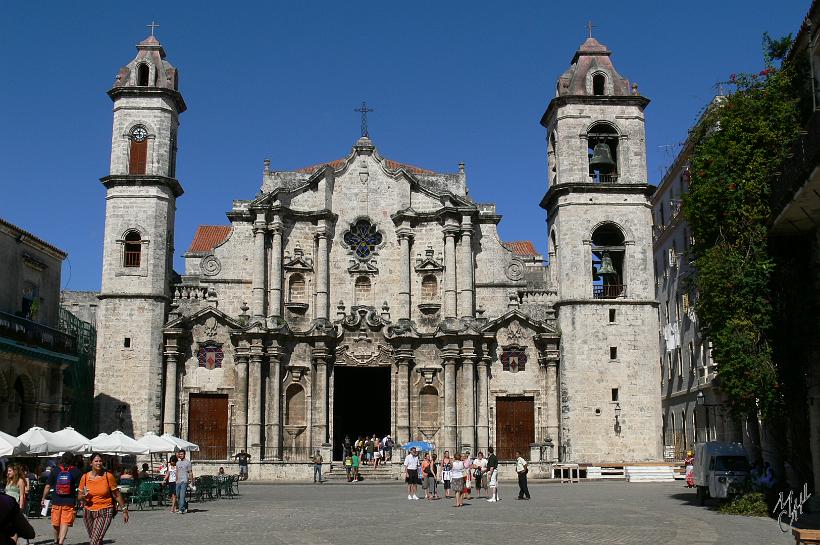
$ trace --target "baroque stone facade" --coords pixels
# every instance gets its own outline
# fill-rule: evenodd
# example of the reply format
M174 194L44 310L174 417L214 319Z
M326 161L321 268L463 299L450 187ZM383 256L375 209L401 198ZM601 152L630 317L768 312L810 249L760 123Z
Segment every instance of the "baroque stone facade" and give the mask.
M344 435L391 433L396 440L427 439L447 450L495 448L506 459L517 449L532 459L595 462L657 459L660 455L660 405L657 387L657 311L652 287L651 216L647 198L643 112L648 100L633 93L609 62L609 51L592 39L582 44L542 120L550 139L550 187L541 204L549 213L551 267L546 266L528 242L502 243L494 204L476 203L468 194L466 172L439 173L383 158L368 135L359 139L344 158L294 171L275 171L266 160L257 197L233 202L228 225L201 225L185 257L185 274L172 281L173 215L181 185L173 178L177 119L185 105L176 87L176 72L152 36L138 45L138 56L122 70L110 95L115 103L111 175L103 179L108 192L96 394L101 428L124 427L137 435L149 430L175 433L206 446L204 457L223 459L243 448L261 460L303 459L314 449L336 457ZM587 146L608 142L620 172L591 170ZM598 272L604 255L621 275L615 280ZM121 378L127 364L129 377L140 377L139 388Z

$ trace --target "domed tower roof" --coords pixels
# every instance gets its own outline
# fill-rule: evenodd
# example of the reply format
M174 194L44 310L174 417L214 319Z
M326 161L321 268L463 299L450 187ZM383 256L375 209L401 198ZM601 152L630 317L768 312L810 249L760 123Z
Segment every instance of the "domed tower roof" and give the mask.
M630 85L628 80L620 75L615 69L610 59L611 51L605 46L590 36L579 48L574 54L571 67L559 78L557 88L557 96L579 96L596 95L625 96L630 94ZM594 85L593 78L597 75L603 76L603 89Z
M179 79L178 70L166 60L166 53L158 39L152 34L137 44L137 56L119 70L114 85L109 94L113 98L114 94L121 94L124 90L129 93L136 92L155 92L159 91L172 92L178 104L179 112L185 111L184 101L178 91Z

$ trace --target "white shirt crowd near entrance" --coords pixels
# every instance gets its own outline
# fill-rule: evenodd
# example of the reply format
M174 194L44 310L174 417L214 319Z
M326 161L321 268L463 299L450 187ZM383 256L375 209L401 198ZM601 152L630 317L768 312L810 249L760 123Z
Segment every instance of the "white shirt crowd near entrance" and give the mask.
M418 470L419 462L419 457L411 454L407 454L404 463L404 467L409 471Z

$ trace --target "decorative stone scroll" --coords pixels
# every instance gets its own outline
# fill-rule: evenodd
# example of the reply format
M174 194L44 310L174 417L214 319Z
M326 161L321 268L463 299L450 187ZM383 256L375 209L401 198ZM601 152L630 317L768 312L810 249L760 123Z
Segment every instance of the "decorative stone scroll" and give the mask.
M200 269L203 275L208 276L214 276L218 275L221 271L222 267L220 262L216 256L212 255L209 255L202 258L200 262Z

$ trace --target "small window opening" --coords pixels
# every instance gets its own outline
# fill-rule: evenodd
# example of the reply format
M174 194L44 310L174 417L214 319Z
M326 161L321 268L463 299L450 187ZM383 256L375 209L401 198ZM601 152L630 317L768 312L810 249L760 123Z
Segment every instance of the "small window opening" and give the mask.
M598 416L601 415L601 410L600 408L596 408L595 410L595 414Z
M587 137L590 182L595 183L606 183L617 182L618 178L617 165L618 144L619 140L617 132L613 126L603 123L597 123L588 130Z
M611 401L614 402L618 402L619 400L619 389L617 388L612 388L611 391Z
M610 347L610 359L613 360L617 359L617 347Z
M605 94L605 90L606 78L603 74L595 74L592 81L593 85L593 95L600 96Z
M150 69L148 65L144 63L140 63L138 67L137 74L137 86L148 86L149 84Z
M610 323L614 323L616 319L616 309L609 309L609 321Z
M123 346L126 348L130 348L131 346L131 338L125 336Z
M593 299L613 299L624 296L625 288L623 281L623 271L625 251L625 245L624 238L619 228L614 224L608 223L597 228L592 236L592 271Z
M136 231L129 231L125 237L124 266L127 267L140 267L142 243L140 234Z

